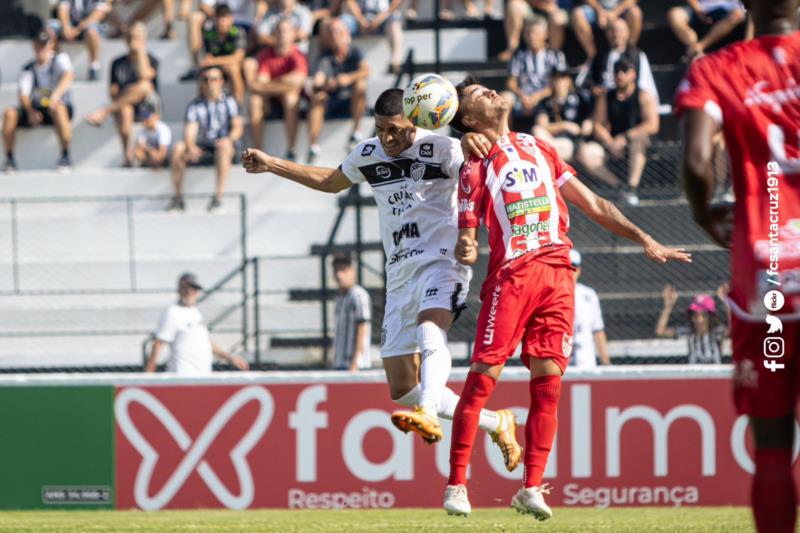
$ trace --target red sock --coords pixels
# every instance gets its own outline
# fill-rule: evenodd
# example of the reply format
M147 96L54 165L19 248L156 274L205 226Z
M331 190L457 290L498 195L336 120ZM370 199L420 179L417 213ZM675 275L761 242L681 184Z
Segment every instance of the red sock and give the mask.
M530 380L530 390L531 402L526 427L526 445L524 455L525 472L524 483L525 487L541 486L543 476L547 461L554 439L557 427L557 411L561 388L561 375L547 375Z
M466 484L466 474L478 428L481 410L485 405L495 386L496 382L490 377L484 374L470 371L453 417L450 459L450 475L448 481L448 485Z
M791 448L768 448L755 450L755 472L752 485L751 499L757 530L761 533L790 533L794 532L797 502L791 467Z

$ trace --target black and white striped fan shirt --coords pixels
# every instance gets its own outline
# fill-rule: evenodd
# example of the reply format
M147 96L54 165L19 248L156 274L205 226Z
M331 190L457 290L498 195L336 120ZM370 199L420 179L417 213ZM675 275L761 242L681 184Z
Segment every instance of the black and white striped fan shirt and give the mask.
M362 369L371 367L370 341L371 335L371 299L367 291L359 285L355 285L346 292L337 294L335 302L334 357L333 368L338 369L349 369L352 361L352 357L359 342L362 348L361 358L357 366ZM367 323L366 331L362 338L357 338L357 330L360 323Z

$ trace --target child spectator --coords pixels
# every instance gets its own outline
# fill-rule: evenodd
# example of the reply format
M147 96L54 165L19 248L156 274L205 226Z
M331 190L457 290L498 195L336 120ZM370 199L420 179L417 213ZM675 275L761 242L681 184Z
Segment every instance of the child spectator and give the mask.
M142 166L157 169L168 165L169 150L172 142L172 134L170 128L160 120L160 115L157 109L147 105L141 110L142 122L142 128L137 136L133 150L133 160Z

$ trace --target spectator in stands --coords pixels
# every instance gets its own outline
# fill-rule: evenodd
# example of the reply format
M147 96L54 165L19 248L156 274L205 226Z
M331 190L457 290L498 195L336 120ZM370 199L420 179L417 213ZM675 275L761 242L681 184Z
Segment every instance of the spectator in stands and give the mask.
M352 36L360 36L372 34L384 34L387 38L391 49L390 66L390 72L399 73L403 59L403 43L402 18L400 10L405 0L344 0L345 11L340 18L345 22Z
M175 10L174 8L175 0L142 0L134 13L127 18L127 20L123 20L116 8L122 2L114 2L106 20L115 30L115 35L107 35L112 38L127 34L130 26L137 22L142 22L148 20L157 6L161 5L164 24L164 29L159 39L166 40L174 38L175 34L174 26ZM136 0L127 0L130 2Z
M232 91L237 101L241 105L244 99L244 81L242 75L242 64L244 59L247 43L247 35L241 28L235 25L232 11L228 5L222 3L215 6L215 13L211 27L203 32L203 39L205 55L201 63L202 68L214 66L219 67L224 73L231 86Z
M178 302L168 307L162 315L144 372L155 372L160 352L164 345L168 344L170 348L170 356L167 362L166 371L184 375L198 375L211 373L213 356L217 356L240 370L248 370L249 366L246 360L239 356L233 355L212 341L202 315L197 306L198 298L203 289L193 273L185 273L178 279Z
M346 255L337 255L333 260L332 264L338 287L338 293L335 300L334 354L333 369L356 371L371 367L370 339L371 335L371 299L368 292L362 287L356 283L356 272L350 257Z
M99 62L101 27L102 22L110 10L110 2L106 0L60 0L56 9L57 18L49 22L50 28L59 39L68 42L79 40L85 40L90 61L88 75L89 81L96 81L99 77L101 66Z
M41 125L54 125L63 152L57 164L59 168L67 168L71 166L69 151L72 134L71 120L73 111L71 102L70 89L74 79L73 66L67 53L55 53L56 40L49 32L40 32L33 41L35 59L24 66L18 80L18 92L19 106L5 109L3 120L3 136L6 153L5 170L9 172L17 169L16 162L13 154L17 127L35 127Z
M670 9L667 15L670 27L677 37L686 47L686 58L692 60L702 56L709 47L723 38L745 20L745 13L739 0L689 0L685 6L677 6ZM694 28L702 28L707 31L701 40Z
M172 142L172 133L169 127L160 120L160 115L157 109L149 105L144 105L141 111L142 128L136 138L133 150L133 160L143 166L153 168L160 168L168 165L169 150Z
M255 148L262 149L263 119L270 114L270 102L279 101L283 108L286 131L287 148L286 159L294 161L296 157L295 148L299 123L299 109L301 92L308 76L308 65L306 56L296 46L296 29L291 18L285 18L280 20L274 29L276 46L261 50L256 58L248 58L244 65L245 80L250 93L249 103L252 140Z
M575 291L575 312L573 328L573 349L569 365L581 368L596 368L598 357L602 366L611 364L600 304L597 294L592 288L578 282L581 272L581 255L576 249L570 249L570 263L574 267Z
M124 159L123 167L132 167L132 148L130 139L135 121L141 121L144 107L159 107L157 75L158 61L147 49L147 30L145 24L140 22L132 25L125 37L129 52L117 58L111 64L110 91L111 103L86 115L86 121L95 126L99 126L113 113L121 141Z
M190 102L187 108L184 129L184 140L176 143L173 149L171 165L175 196L168 207L169 211L184 211L185 207L182 197L183 180L186 165L207 166L214 165L216 169L216 185L214 194L208 206L209 212L220 212L222 207L221 203L231 164L236 154L237 144L243 135L243 124L236 100L223 92L224 80L222 70L215 66L206 68L201 71L199 96Z
M616 88L596 100L593 123L594 141L583 144L578 151L578 160L586 167L589 172L615 188L622 189L623 185L618 177L605 166L607 157L606 150L614 160L621 160L627 153L628 161L628 172L627 187L622 195L630 205L638 205L639 201L637 191L646 163L646 152L650 136L657 134L659 127L659 118L656 101L650 93L638 88L635 67L629 60L622 58L614 66Z
M369 65L360 49L351 44L351 37L346 25L339 19L334 19L326 27L330 33L331 49L323 52L316 64L312 78L313 91L309 113L309 125L310 147L308 157L309 164L313 163L319 153L318 139L325 118L339 118L351 114L353 121L353 128L349 140L349 146L355 146L362 138L358 128L366 105L366 82L369 75Z
M561 50L564 42L565 29L567 24L569 15L558 0L507 0L504 24L508 48L497 57L502 61L509 61L519 46L524 24L535 15L539 15L545 17L548 23L549 45L553 50Z
M690 326L668 327L669 318L678 298L678 294L675 288L669 284L664 287L663 294L663 308L656 325L655 331L656 337L669 338L687 337L689 364L722 364L722 341L727 335L726 327L720 324L716 312L716 304L712 296L705 294L695 296L687 311ZM727 292L727 284L722 284L717 291L718 296L725 302L724 296Z
M276 27L283 19L288 19L293 22L296 41L304 53L308 53L308 44L313 28L313 14L307 6L300 4L295 0L277 0L257 27L257 45L275 48L277 41Z
M543 17L535 16L525 24L523 32L526 46L516 51L509 66L509 76L507 80L507 91L502 94L514 109L512 116L514 120L527 118L532 119L536 116L540 103L551 94L551 88L549 83L551 72L558 68L563 69L567 67L563 52L546 48L547 36L547 22Z
M597 53L593 29L605 30L618 19L626 19L630 29L630 43L637 44L642 26L642 13L637 4L637 0L585 0L584 4L575 8L572 13L572 24L575 35L590 61Z
M568 161L572 160L578 145L591 136L592 124L591 118L592 108L591 96L585 92L576 91L571 77L567 70L562 68L556 68L551 73L550 81L551 95L540 106L533 132L535 137L542 139L555 147L561 159Z
M445 21L450 21L455 19L454 0L441 0L441 8L438 14L439 19ZM481 13L476 6L474 0L463 0L465 11L467 18L476 19L481 17ZM411 0L410 5L406 13L406 18L410 20L417 20L419 5L419 0ZM494 14L494 0L484 0L484 10L483 15L491 18Z

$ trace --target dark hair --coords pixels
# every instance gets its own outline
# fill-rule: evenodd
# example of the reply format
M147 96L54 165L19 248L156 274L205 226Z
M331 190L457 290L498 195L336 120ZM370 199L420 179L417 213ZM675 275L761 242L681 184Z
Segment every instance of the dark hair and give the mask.
M403 92L401 89L393 88L381 93L376 102L374 108L374 114L386 117L390 117L403 114Z
M218 17L228 16L232 15L232 11L230 7L227 3L218 3L215 8L215 16Z
M456 92L458 97L459 107L450 124L451 127L463 133L467 133L473 131L470 127L466 126L463 121L464 117L462 109L462 101L466 88L479 83L477 77L472 74L467 74L464 80L456 86Z
M349 254L343 253L339 253L333 256L332 265L334 269L349 268L352 264L352 259Z
M224 81L227 79L225 71L219 66L215 65L211 65L211 66L202 67L199 72L200 76L201 77L210 71L215 70L219 71L222 75Z
M628 58L623 56L613 64L613 71L615 74L622 71L628 71L634 69L634 64Z

